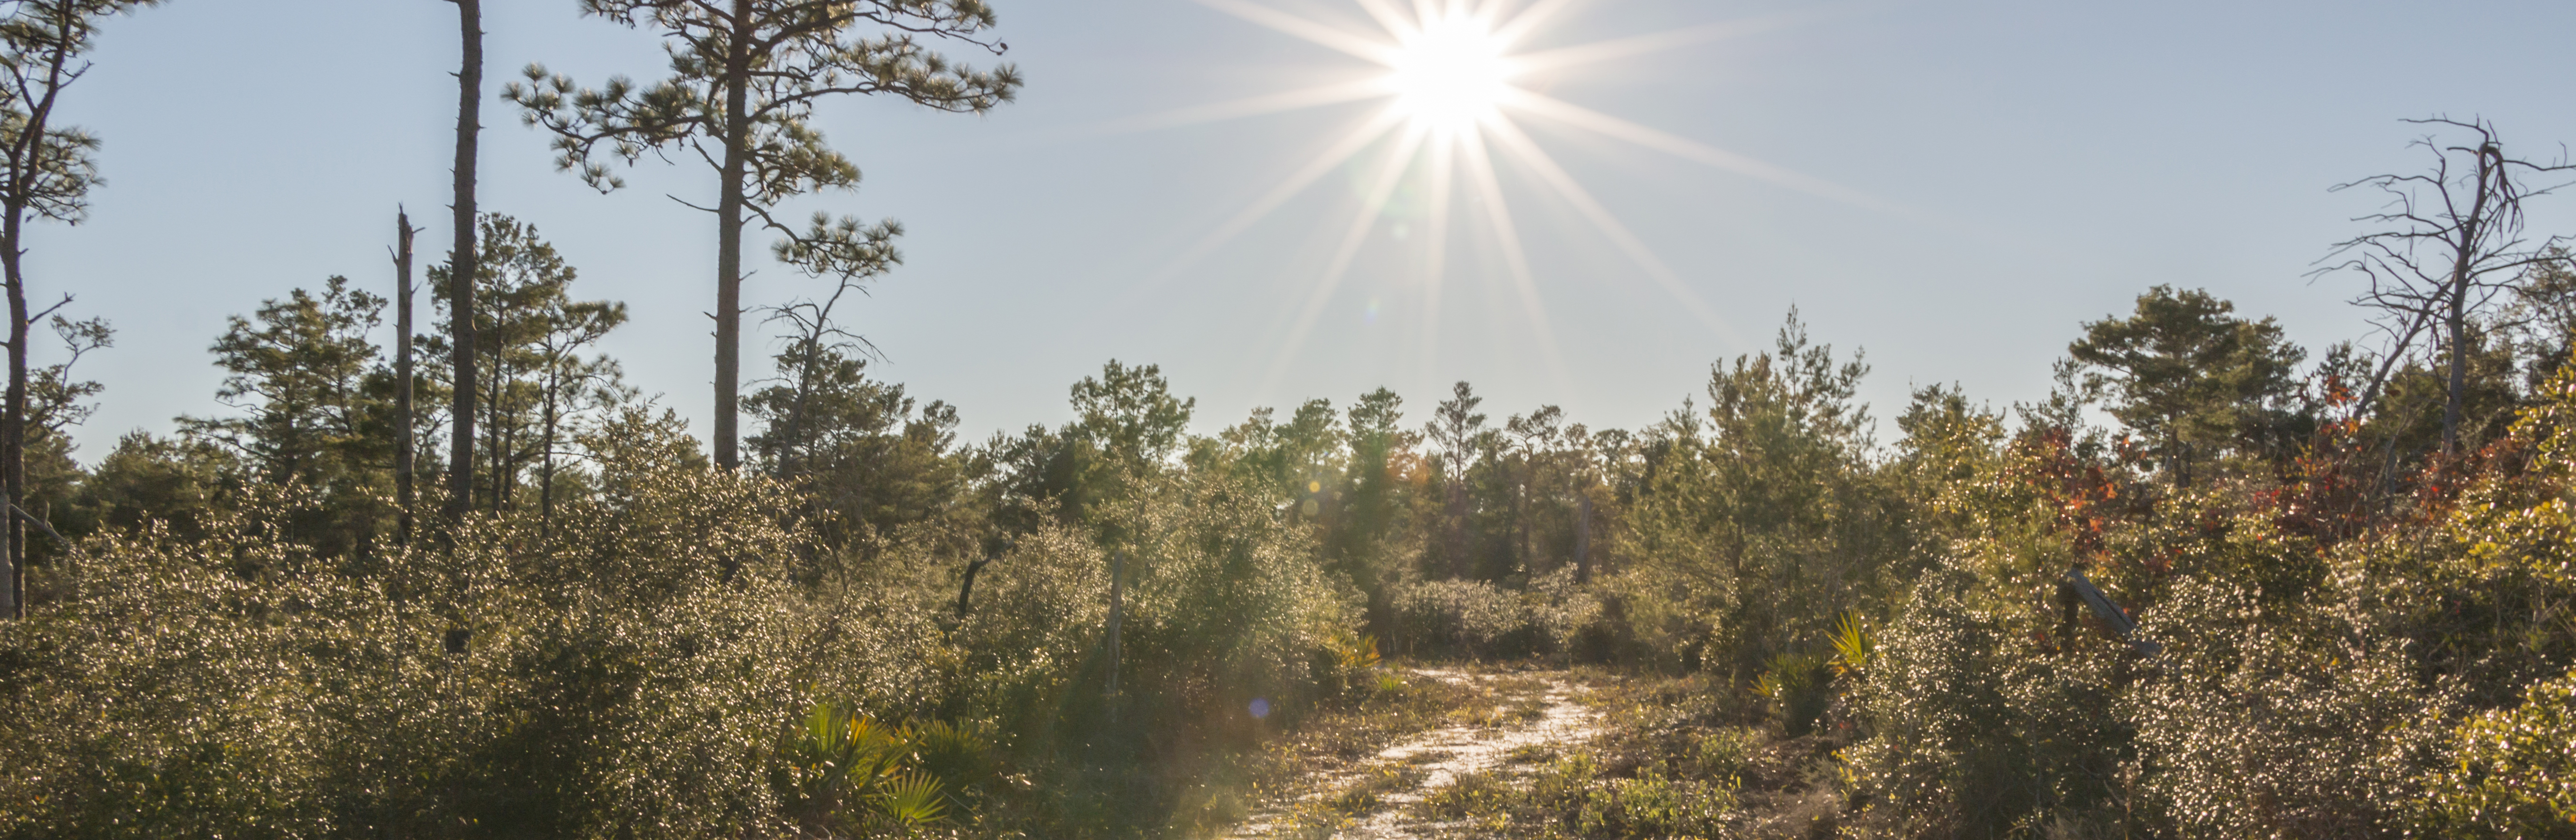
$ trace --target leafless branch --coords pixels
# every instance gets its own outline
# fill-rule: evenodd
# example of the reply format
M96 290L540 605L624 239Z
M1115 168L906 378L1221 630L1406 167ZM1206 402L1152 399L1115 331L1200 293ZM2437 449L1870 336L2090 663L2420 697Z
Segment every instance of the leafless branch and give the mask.
M2524 201L2576 183L2576 168L2563 157L2547 164L2509 156L2495 128L2487 121L2435 117L2405 121L2438 129L2409 143L2434 157L2425 173L2382 174L2333 186L2332 192L2367 186L2385 195L2383 210L2354 218L2379 229L2336 243L2308 276L2358 272L2367 286L2352 302L2381 311L2381 327L2396 338L2362 402L2365 409L2391 368L2426 324L2437 324L2450 346L2450 392L2444 418L2444 451L2456 448L2469 328L2534 265L2549 261L2565 240L2555 235L2534 242L2525 235ZM2442 141L2444 133L2470 138L2466 144Z

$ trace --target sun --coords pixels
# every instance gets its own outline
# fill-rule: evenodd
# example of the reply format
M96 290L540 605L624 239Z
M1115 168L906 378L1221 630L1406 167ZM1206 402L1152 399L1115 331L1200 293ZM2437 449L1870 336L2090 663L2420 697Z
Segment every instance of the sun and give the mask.
M1484 18L1455 10L1425 18L1418 29L1399 34L1383 82L1394 98L1394 106L1418 128L1450 132L1463 131L1493 116L1511 90L1512 63L1506 54L1507 45Z
M1559 377L1565 375L1503 175L1525 190L1533 188L1584 221L1691 315L1720 335L1735 336L1732 326L1521 126L1536 120L1653 150L1794 190L1866 207L1886 208L1879 199L1751 158L1590 109L1540 92L1581 66L1744 36L1822 13L1800 12L1529 50L1584 0L1348 0L1358 15L1307 16L1272 5L1279 0L1193 0L1198 4L1370 63L1375 71L1341 81L1199 106L1136 121L1139 127L1166 127L1371 101L1382 103L1272 189L1178 256L1148 284L1169 278L1334 172L1356 165L1357 204L1303 303L1285 312L1279 349L1261 386L1266 391L1285 371L1366 245L1379 233L1405 239L1413 221L1383 226L1398 195L1420 206L1419 257L1405 273L1419 285L1421 323L1412 329L1427 360L1439 352L1438 301L1449 273L1452 229L1482 228L1478 239L1492 250L1490 287L1516 299L1538 353Z

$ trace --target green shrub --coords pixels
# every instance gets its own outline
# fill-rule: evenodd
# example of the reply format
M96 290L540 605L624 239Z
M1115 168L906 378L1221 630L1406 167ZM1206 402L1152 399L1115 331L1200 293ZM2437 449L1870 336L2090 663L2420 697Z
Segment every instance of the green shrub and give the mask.
M1731 785L1691 780L1674 780L1651 774L1637 778L1613 780L1592 789L1574 820L1580 836L1612 838L1690 838L1720 836L1727 832L1730 816L1739 807Z
M2141 629L2166 644L2156 679L2142 683L2124 705L2137 727L2141 758L2154 771L2143 777L2144 792L2181 835L2189 837L2394 837L2403 827L2397 820L2422 791L2416 779L2438 754L2450 703L2444 694L2419 688L2410 662L2393 642L2368 643L2328 616L2276 607L2266 610L2254 591L2187 579L2175 583L2165 602L2149 612Z
M159 531L98 538L83 555L80 586L49 611L2 631L12 668L5 727L12 766L35 768L0 793L0 831L68 836L195 835L299 837L383 831L433 837L470 827L565 836L679 837L776 825L778 806L767 785L771 744L802 707L798 689L826 676L809 649L833 621L789 588L773 558L793 556L793 539L775 523L778 499L763 482L686 471L630 480L628 498L563 511L550 543L510 522L471 521L453 535L455 551L388 551L360 568L281 536L316 500L292 488L260 495L207 521L208 540L191 544Z
M2469 719L2453 733L2454 757L2425 777L2424 824L2434 835L2458 837L2562 837L2576 835L2576 671L2528 688L2520 706L2482 713Z
M1123 526L1135 541L1127 547L1118 698L1105 696L1111 664L1106 657L1109 556L1081 527L1049 526L1025 537L978 576L972 610L951 635L956 692L945 704L952 713L981 715L1010 739L998 748L1034 788L1005 822L1055 832L1112 831L1207 819L1191 802L1214 802L1204 791L1246 783L1237 758L1255 752L1263 735L1308 716L1333 685L1376 684L1352 647L1360 611L1356 594L1331 584L1306 557L1312 546L1278 522L1261 493L1239 482L1178 477L1130 510ZM1268 718L1255 718L1248 708L1255 698L1265 702ZM921 594L953 603L954 591Z
M2132 736L2113 704L2133 654L2126 646L2105 639L2079 638L2057 650L2041 643L2037 607L1993 599L1966 564L1956 561L1927 575L1879 640L1871 666L1857 687L1853 705L1868 737L1842 751L1846 789L1861 824L1888 835L1945 837L2002 835L2055 816L2096 814L2116 807L2124 796L2121 773L2132 747Z
M1550 634L1521 595L1488 582L1467 580L1438 580L1393 586L1390 597L1405 650L1417 656L1512 658L1538 652Z
M1702 738L1694 745L1691 754L1691 762L1699 777L1711 779L1739 778L1750 766L1753 760L1754 736L1748 729L1740 727L1724 727Z
M1393 617L1392 648L1417 657L1503 659L1539 656L1603 659L1625 633L1590 587L1576 584L1571 566L1534 578L1519 592L1487 581L1446 580L1400 583L1389 586L1389 606Z
M787 809L769 781L788 759L777 748L817 692L900 709L936 694L921 652L937 628L859 591L811 591L792 582L784 564L801 550L777 488L764 481L687 468L693 445L671 425L641 421L628 429L627 458L606 462L600 499L562 504L545 532L531 518L479 519L421 540L453 549L370 547L354 556L299 541L293 526L326 501L297 487L257 488L200 522L207 537L189 541L157 527L93 538L56 603L0 630L0 760L27 771L0 780L0 836L422 836L693 837L788 830Z
M1741 813L1733 779L1676 779L1651 771L1632 778L1605 778L1600 764L1587 753L1576 753L1540 768L1525 784L1474 772L1460 775L1452 783L1432 790L1414 809L1418 816L1437 821L1464 822L1479 835L1590 838L1685 838L1730 836Z

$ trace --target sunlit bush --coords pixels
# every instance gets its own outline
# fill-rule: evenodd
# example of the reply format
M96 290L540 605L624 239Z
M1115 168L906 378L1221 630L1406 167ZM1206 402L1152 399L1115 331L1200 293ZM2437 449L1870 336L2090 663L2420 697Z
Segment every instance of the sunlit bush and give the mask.
M546 542L529 523L474 520L442 537L454 550L382 549L356 557L321 554L278 525L315 503L301 490L264 491L206 522L207 540L188 543L159 530L99 538L81 555L76 584L55 608L0 630L6 663L5 760L25 771L0 782L0 831L37 836L181 836L478 835L499 832L571 837L694 837L787 830L771 778L781 742L815 691L869 698L924 694L902 665L853 667L890 650L852 648L842 620L798 592L782 572L796 546L773 486L641 457L608 468L615 496L562 510ZM667 437L642 443L676 453L689 447Z
M2307 607L2264 607L2257 593L2222 584L2185 580L2173 587L2164 603L2149 612L2142 628L2167 646L2153 662L2156 673L2128 696L2126 715L2136 722L2142 758L2155 771L2142 778L2145 793L2181 835L2189 837L2392 837L2404 828L2401 817L2422 792L2415 779L2439 753L2449 701L2445 693L2420 686L2398 640L2368 638Z
M2081 637L2059 646L2042 645L2037 603L2001 600L1961 563L1928 574L1881 636L1856 694L1856 712L1870 737L1844 751L1847 793L1870 831L1900 837L1953 837L2001 834L2060 819L2089 820L2118 802L2131 735L2114 713L2113 700L2129 676L2131 650L2108 639Z
M1434 580L1393 586L1390 598L1404 650L1416 656L1515 657L1535 652L1546 640L1547 632L1519 593L1509 591L1488 582L1469 580Z
M2425 778L2424 824L2441 836L2506 838L2565 836L2576 831L2576 736L2576 672L2529 688L2520 706L2486 712L2470 719L2453 733L2455 756Z
M1002 748L1038 788L1020 819L1061 831L1103 830L1111 824L1149 824L1185 806L1173 793L1229 772L1228 756L1253 750L1263 728L1292 724L1326 698L1327 686L1353 685L1365 663L1345 665L1335 640L1355 638L1360 610L1357 593L1333 586L1307 558L1312 546L1278 522L1266 496L1244 483L1178 477L1135 503L1120 527L1133 541L1105 550L1088 528L1049 526L1023 538L978 575L969 612L953 636L959 694L948 707L988 716L1007 740ZM1112 664L1105 655L1112 553L1125 552L1117 697L1107 695ZM1256 699L1267 718L1253 714Z

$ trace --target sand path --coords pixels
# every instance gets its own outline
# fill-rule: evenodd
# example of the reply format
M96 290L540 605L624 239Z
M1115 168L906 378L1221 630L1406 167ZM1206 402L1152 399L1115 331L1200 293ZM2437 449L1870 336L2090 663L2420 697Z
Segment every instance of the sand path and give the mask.
M1515 753L1537 745L1561 753L1599 734L1599 712L1578 699L1589 690L1565 671L1485 674L1439 669L1412 669L1407 676L1491 689L1490 709L1466 709L1451 724L1412 735L1353 767L1315 777L1299 787L1304 792L1269 803L1228 836L1234 838L1267 838L1399 840L1437 836L1453 826L1421 822L1410 806L1464 774L1482 773L1508 779L1520 775L1509 766ZM1316 806L1336 802L1342 807L1320 808Z

